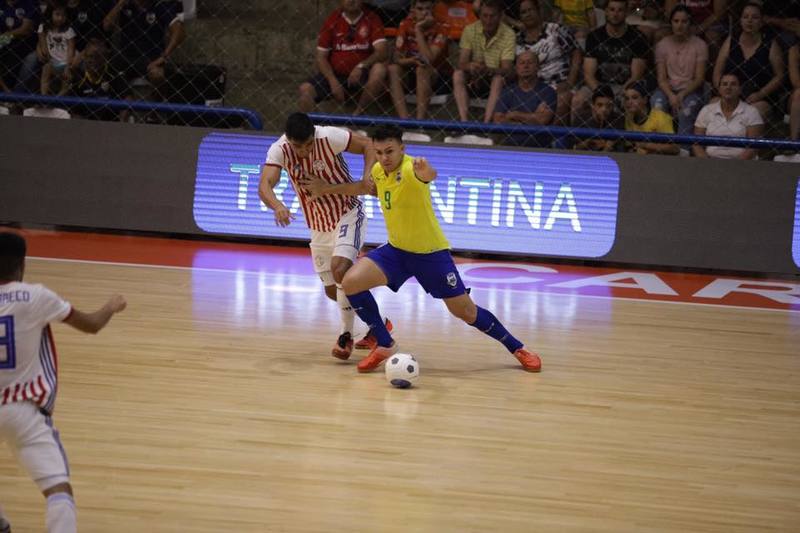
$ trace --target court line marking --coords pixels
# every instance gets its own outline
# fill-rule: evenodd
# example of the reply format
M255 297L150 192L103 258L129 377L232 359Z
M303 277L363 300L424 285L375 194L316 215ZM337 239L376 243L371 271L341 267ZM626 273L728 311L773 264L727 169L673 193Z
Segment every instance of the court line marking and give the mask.
M800 309L784 309L717 304L697 302L690 302L654 299L591 295L577 293L555 292L542 292L511 288L501 290L514 293L553 295L608 300L619 300L635 302L686 305L727 309L750 310L786 313L800 313ZM75 259L52 258L36 256L28 256L27 259L44 261L95 264L117 266L153 268L180 270L228 273L241 272L251 275L258 275L262 273L249 270L240 271L232 269L162 265ZM315 274L290 274L299 277L319 279ZM473 290L493 290L486 287L472 287Z

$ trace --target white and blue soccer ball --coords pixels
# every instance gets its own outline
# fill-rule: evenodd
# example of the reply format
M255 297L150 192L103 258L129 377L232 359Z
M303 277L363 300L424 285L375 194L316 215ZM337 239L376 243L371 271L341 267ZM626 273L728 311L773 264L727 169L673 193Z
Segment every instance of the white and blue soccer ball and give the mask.
M398 353L391 356L385 363L385 375L388 382L396 388L408 388L418 381L419 377L419 363L413 355L405 353Z

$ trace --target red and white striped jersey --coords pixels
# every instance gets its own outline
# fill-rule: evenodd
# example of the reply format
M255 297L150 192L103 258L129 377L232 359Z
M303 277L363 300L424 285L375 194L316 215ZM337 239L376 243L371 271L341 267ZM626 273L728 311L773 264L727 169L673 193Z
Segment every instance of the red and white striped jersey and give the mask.
M58 365L56 351L49 323L53 321L64 321L72 311L70 304L42 285L19 282L0 284L0 408L11 402L31 401L49 413L53 410L56 397Z
M284 134L269 148L265 164L279 167L286 170L301 204L308 227L313 230L326 232L334 230L341 217L350 210L360 205L360 201L357 197L341 195L326 195L315 201L309 201L307 193L297 183L304 173L313 174L332 184L353 182L346 162L342 154L349 146L351 139L351 133L343 128L315 126L313 150L309 156L302 159L298 157Z

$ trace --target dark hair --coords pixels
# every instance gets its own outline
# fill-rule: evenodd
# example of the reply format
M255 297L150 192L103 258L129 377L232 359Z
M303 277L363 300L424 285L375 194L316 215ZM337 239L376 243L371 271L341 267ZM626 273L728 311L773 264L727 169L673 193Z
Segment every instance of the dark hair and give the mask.
M0 280L11 280L15 278L24 263L26 252L26 242L24 238L16 233L4 232L0 232Z
M499 0L482 0L480 4L480 9L483 9L485 7L497 10L498 11L502 12L502 8L500 3Z
M634 90L640 94L646 101L650 93L649 92L646 82L642 80L638 80L627 87L628 90Z
M303 142L313 137L314 133L314 125L311 119L306 113L296 112L290 115L287 119L285 127L285 133L287 138L294 141Z
M763 15L763 6L761 2L750 0L745 3L742 7L740 14L741 17L741 15L747 7L753 7L757 9L758 9L759 13Z
M688 18L690 23L692 22L692 16L691 12L687 6L683 4L678 4L671 10L669 18L670 23L675 13L682 12L686 14Z
M49 31L54 29L52 22L52 15L55 10L63 10L65 13L65 26L69 26L70 24L69 12L65 1L55 1L47 6L43 15L43 28Z
M392 139L395 139L402 144L402 138L403 132L398 126L390 124L377 127L373 132L371 137L375 141L384 141Z
M608 98L613 101L615 97L613 90L609 85L599 85L594 91L592 95L592 103L595 103L598 98Z

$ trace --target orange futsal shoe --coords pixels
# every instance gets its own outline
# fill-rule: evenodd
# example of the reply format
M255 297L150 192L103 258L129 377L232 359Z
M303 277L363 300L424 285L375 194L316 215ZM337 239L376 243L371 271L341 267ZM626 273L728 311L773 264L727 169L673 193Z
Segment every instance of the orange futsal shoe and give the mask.
M390 348L377 346L363 359L357 365L358 372L363 373L371 372L377 368L384 361L393 355L398 352L398 346L395 341Z
M521 364L524 370L531 372L541 372L541 360L538 354L525 350L524 347L516 350L513 354Z
M331 352L332 356L342 360L348 360L353 350L353 340L350 332L345 332L339 336Z
M377 341L374 335L369 331L362 339L355 343L355 349L366 349L373 350L377 345ZM387 318L385 321L386 329L391 333L393 329L392 322Z

